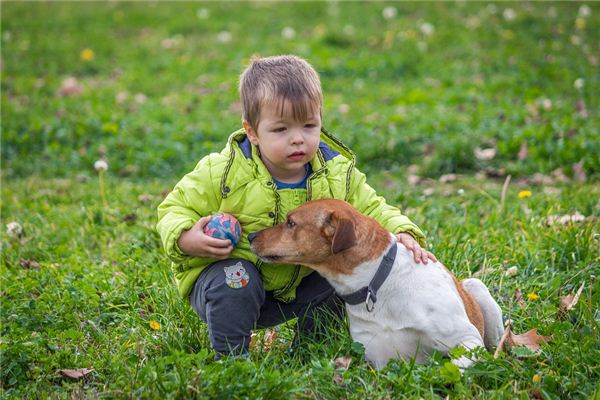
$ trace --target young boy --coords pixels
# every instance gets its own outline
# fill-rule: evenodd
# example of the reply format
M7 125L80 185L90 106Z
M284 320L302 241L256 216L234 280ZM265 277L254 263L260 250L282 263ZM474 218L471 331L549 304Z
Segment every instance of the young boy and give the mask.
M292 55L254 59L241 75L240 87L243 115L243 128L231 134L222 152L207 155L175 187L158 208L158 229L166 252L171 260L180 294L189 300L194 310L208 325L209 339L217 355L247 353L252 328L273 326L298 316L298 334L313 330L316 314L327 310L341 315L340 303L328 282L302 265L263 264L250 250L247 234L281 223L289 211L310 199L333 198L346 200L361 212L374 218L397 236L398 241L414 252L415 261L427 263L428 259L435 260L434 256L422 248L424 236L420 229L396 208L389 205L366 182L365 175L356 169L354 154L337 139L322 129L322 93L318 74L306 61ZM238 219L243 229L242 239L234 249L230 241L210 237L202 232L211 215L220 212L230 213ZM232 284L242 277L244 285Z

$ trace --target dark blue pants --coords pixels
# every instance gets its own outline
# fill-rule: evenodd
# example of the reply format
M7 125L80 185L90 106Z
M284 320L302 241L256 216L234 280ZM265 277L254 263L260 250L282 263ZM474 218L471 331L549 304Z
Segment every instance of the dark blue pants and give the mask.
M322 326L316 321L326 314L341 320L344 314L344 305L327 281L315 272L304 278L297 289L297 297L293 302L285 303L274 299L272 292L265 291L258 271L252 263L239 259L229 259L216 262L205 269L198 278L190 295L190 301L193 308L203 321L207 323L210 343L218 354L244 354L248 352L251 329L270 327L298 317L296 340L305 335L322 333Z

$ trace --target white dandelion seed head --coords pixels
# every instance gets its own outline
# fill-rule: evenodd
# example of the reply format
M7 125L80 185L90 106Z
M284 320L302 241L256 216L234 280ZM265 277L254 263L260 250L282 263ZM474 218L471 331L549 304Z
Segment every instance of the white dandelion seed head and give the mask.
M104 160L97 160L94 164L94 169L99 172L104 171L106 171L108 168L108 163Z
M589 17L591 14L591 10L589 6L584 4L585 5L581 5L579 9L578 14L581 17Z
M201 8L197 10L196 14L197 18L202 19L206 19L210 16L210 12L208 9L204 8Z
M422 24L421 23L420 30L425 36L430 36L434 33L435 29L433 25L430 23L426 22Z
M283 39L289 40L294 39L296 35L296 31L291 27L284 27L281 33Z
M228 43L232 41L232 34L228 31L222 31L217 34L217 41L221 43Z
M513 21L516 17L516 12L511 8L506 8L503 12L503 18L508 21Z
M142 104L146 102L147 101L147 97L146 95L142 93L139 93L134 96L135 103Z
M6 225L6 231L8 236L14 238L19 238L23 236L23 228L18 222L14 221L7 224Z
M387 21L396 17L398 13L397 8L392 6L386 6L382 11L382 15Z

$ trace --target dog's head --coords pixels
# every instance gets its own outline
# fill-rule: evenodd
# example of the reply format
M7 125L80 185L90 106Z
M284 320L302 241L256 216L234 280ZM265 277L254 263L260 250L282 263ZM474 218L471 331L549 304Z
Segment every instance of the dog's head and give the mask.
M351 250L357 243L356 227L358 212L343 200L326 199L308 202L292 211L284 222L276 226L249 235L252 250L265 262L297 263L313 267L326 262L333 257L343 252Z

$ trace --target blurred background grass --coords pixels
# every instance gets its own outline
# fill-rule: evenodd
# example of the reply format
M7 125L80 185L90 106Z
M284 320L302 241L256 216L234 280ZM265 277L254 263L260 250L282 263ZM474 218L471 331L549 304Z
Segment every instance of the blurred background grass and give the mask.
M581 161L588 178L600 172L600 139L598 114L600 29L600 7L595 3L379 3L309 2L287 3L140 3L2 2L2 177L92 175L94 161L105 156L111 173L130 177L175 179L192 168L204 154L221 149L228 134L240 126L240 109L237 92L237 77L252 55L295 53L309 60L321 74L325 100L323 125L352 147L362 169L401 169L416 163L424 176L455 172L468 173L481 170L517 175L548 174L560 167L570 176L573 165ZM490 161L473 156L477 149L495 149L495 156Z

